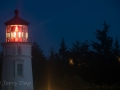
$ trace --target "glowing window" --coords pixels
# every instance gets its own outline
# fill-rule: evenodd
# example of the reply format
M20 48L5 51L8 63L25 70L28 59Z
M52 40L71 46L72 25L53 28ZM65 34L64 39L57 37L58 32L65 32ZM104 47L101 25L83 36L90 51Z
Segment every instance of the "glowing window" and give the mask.
M118 62L120 62L120 57L118 57Z
M6 33L6 37L9 38L10 38L10 33Z
M26 38L28 38L28 33L26 33Z
M74 65L73 59L70 58L69 60L69 64L72 65Z
M19 38L21 38L21 32L19 32Z

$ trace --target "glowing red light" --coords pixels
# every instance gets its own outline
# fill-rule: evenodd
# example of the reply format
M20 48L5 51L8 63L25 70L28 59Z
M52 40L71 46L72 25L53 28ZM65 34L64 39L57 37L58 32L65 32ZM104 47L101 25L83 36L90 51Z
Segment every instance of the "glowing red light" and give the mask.
M8 27L7 25L6 34L6 42L27 42L28 37L28 33L27 26L23 25L9 25Z

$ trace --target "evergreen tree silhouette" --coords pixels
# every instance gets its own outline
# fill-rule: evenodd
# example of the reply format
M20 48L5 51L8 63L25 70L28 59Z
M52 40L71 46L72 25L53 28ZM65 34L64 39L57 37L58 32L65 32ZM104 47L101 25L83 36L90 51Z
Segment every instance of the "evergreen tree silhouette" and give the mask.
M67 55L68 53L67 46L66 46L64 38L63 37L60 44L59 55L63 63L63 66L65 66L67 61Z
M112 43L113 41L112 37L108 36L109 27L110 26L106 24L106 22L103 23L104 29L102 30L98 30L100 29L96 30L95 35L96 33L96 38L98 39L99 43L97 42L92 41L92 44L91 44L93 48L97 53L102 54L107 54L111 51L112 47Z
M98 83L105 83L109 84L113 82L114 80L112 72L114 72L114 65L113 67L114 63L114 58L112 52L112 47L113 41L112 37L108 36L109 27L110 26L105 23L107 22L104 22L103 25L104 26L103 30L96 30L95 35L96 33L96 38L98 39L99 43L97 42L92 41L92 44L91 44L96 53L95 55L97 55L93 58L97 61L94 62L96 65L95 69L96 73L97 80L95 81Z
M33 42L32 49L32 62L33 74L34 88L34 89L38 90L43 88L45 84L46 80L47 82L46 78L47 76L45 75L47 75L46 71L47 67L46 69L47 62L46 58L43 53L43 50L42 50L37 42Z
M116 40L113 47L113 53L116 55L117 59L120 55L120 47L118 39L118 37L116 37Z

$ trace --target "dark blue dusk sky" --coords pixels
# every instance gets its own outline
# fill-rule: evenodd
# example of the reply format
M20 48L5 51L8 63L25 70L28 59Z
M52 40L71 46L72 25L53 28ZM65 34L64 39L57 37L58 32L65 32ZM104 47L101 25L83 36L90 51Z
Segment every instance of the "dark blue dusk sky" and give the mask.
M118 36L119 41L120 39L120 0L0 0L0 29L1 33L0 34L0 38L6 37L5 36L5 27L4 22L5 22L14 17L14 11L16 8L20 11L19 16L24 19L30 23L29 28L29 37L32 37L35 41L39 43L40 46L43 50L46 55L50 54L48 52L53 45L55 51L58 52L58 50L60 46L60 44L61 40L64 36L66 44L67 45L69 49L72 45L72 43L75 43L77 39L82 42L86 40L90 42L92 41L90 40L96 40L95 35L94 33L96 29L102 29L103 27L103 22L106 21L106 23L110 25L110 29L109 34L111 36L115 39L116 36Z

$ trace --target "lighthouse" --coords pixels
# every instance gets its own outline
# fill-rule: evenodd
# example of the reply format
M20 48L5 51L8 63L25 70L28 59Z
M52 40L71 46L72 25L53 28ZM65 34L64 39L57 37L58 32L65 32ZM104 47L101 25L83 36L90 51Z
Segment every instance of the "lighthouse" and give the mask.
M19 12L20 11L16 10L14 11L15 15L13 18L6 22L5 21L6 31L6 41L2 43L3 49L3 54L2 71L2 79L1 90L33 90L33 78L32 73L31 52L31 47L32 43L28 41L28 27L29 23L21 18L19 16Z

